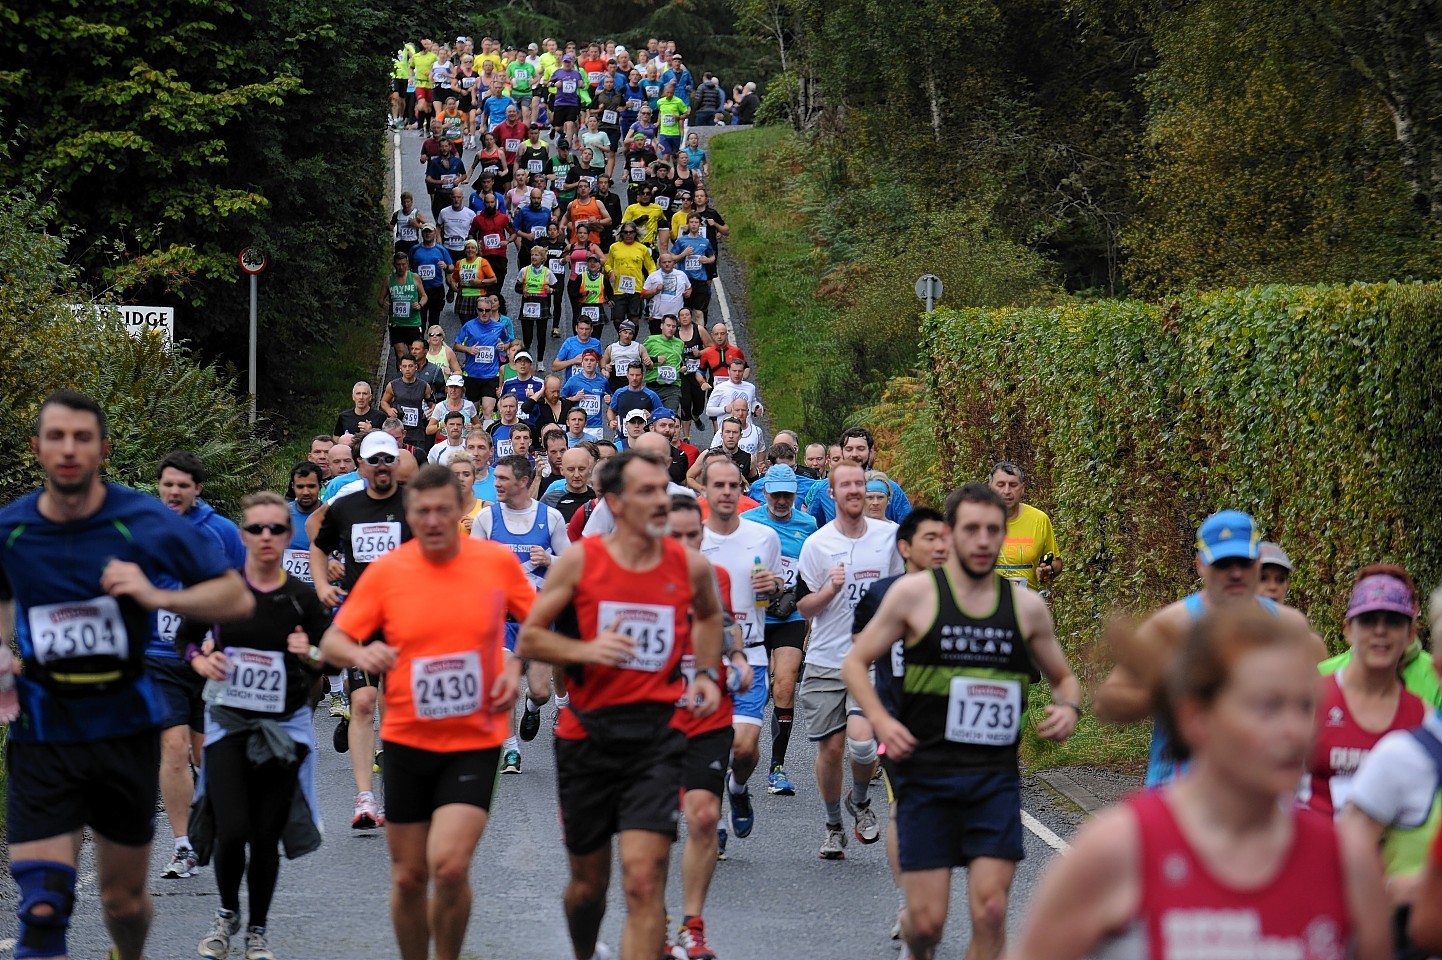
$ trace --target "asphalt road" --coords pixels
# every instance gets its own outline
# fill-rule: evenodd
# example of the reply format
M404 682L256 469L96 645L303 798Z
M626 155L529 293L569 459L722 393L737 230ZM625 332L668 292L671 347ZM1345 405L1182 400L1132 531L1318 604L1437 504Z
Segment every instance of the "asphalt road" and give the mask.
M852 960L896 956L897 944L888 938L897 906L882 843L864 847L853 839L842 863L817 859L824 823L812 772L814 752L797 728L787 765L800 791L793 799L768 796L760 772L752 780L758 824L749 839L730 838L728 860L718 864L706 914L711 943L721 959L782 956ZM523 774L502 778L489 831L481 843L471 874L475 899L465 956L490 960L557 960L571 956L560 902L567 869L556 807L550 707L540 737L526 748ZM348 827L354 793L347 759L330 748L334 719L321 714L315 724L319 752L319 786L326 840L319 852L284 864L270 922L271 945L282 960L323 960L396 956L388 912L389 864L382 831L354 832ZM170 835L161 816L149 884L157 912L147 955L157 958L193 957L218 903L211 869L183 881L158 878L170 854ZM1024 793L1027 858L1018 869L1009 924L1014 931L1041 871L1081 819L1044 786L1028 778ZM108 941L100 919L92 845L87 842L81 856L79 890L70 940L73 958L103 958ZM956 874L949 928L940 956L958 958L964 954L968 928L964 874ZM745 306L734 263L724 256L721 275L737 340L745 347ZM16 893L7 872L0 880L0 957L13 954ZM402 184L425 202L416 133L400 135ZM614 947L619 939L622 907L615 882L601 938ZM679 855L673 855L667 903L679 920ZM880 816L890 814L879 786L872 795ZM448 307L444 320L448 333L456 333L455 315ZM769 755L769 734L763 734L763 763Z

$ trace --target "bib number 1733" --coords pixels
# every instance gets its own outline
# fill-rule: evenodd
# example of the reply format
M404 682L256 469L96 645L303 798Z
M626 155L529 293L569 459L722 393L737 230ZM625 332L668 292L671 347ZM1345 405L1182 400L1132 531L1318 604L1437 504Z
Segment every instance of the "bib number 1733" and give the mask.
M944 737L950 742L980 746L1008 746L1018 741L1021 715L1021 685L1017 681L969 677L954 677L951 681Z

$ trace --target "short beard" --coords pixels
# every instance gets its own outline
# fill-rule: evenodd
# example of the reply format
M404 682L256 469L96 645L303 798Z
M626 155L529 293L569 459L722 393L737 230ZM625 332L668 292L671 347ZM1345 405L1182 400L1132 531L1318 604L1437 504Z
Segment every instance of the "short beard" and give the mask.
M660 524L649 522L645 525L645 531L647 536L652 538L659 539L665 538L669 536L671 532L671 525L668 519L666 522Z
M977 571L970 566L965 559L959 556L958 561L963 573L968 577L978 582L989 578L995 573L996 565L996 559L994 558L990 565L985 569L981 571Z
M47 478L47 484L53 493L60 496L76 496L87 492L93 484L96 474L92 472L84 475L72 483L66 483L54 478Z

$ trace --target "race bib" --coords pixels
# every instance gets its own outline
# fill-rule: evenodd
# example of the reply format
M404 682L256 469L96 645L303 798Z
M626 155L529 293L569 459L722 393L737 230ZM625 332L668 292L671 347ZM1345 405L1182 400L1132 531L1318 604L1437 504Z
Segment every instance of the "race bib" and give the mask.
M522 142L518 139L506 139L504 142L504 150L508 153L514 154L519 151Z
M600 81L602 74L600 71L588 71L587 78L591 86L595 86Z
M459 176L455 174L443 174L440 179L443 187L449 188L454 186Z
M392 302L392 317L403 319L410 317L412 304L410 300L396 300Z
M681 660L680 669L685 681L685 690L676 703L677 708L686 707L690 688L694 680L696 673L695 659L694 654L684 654Z
M596 395L587 393L582 396L579 405L589 416L596 416L600 414L601 408L601 397Z
M465 242L465 237L451 236L446 239L444 245L448 251L460 251L464 250Z
M419 719L433 720L472 715L481 709L482 676L479 652L473 650L450 655L414 658L411 665L411 688L414 712Z
M436 265L432 263L419 264L417 271L419 276L426 281L434 280L436 277Z
M514 448L511 440L505 439L497 442L496 447L496 455L498 459L510 456L514 454Z
M552 274L559 275L562 273L564 268L562 259L550 259L548 262L548 268Z
M128 634L117 602L114 597L103 596L86 600L64 602L33 607L28 612L31 640L37 662L44 664L91 656L110 656L124 659L128 656Z
M671 203L671 198L663 195L655 198L656 204L663 210L668 210Z
M404 242L415 242L418 238L418 229L413 226L405 224L400 224L397 230L397 240Z
M684 261L683 269L689 273L699 273L702 267L701 260L699 255L688 255Z
M460 279L463 284L472 284L476 281L479 271L476 265L473 264L469 265L463 264L460 269Z
M561 92L565 94L574 94L577 88L577 84L575 80L570 79L566 79L561 81Z
M904 641L899 640L892 644L890 652L890 658L892 677L903 677L905 672L904 653Z
M658 86L649 85L645 87L645 91L649 99L655 99L659 96L661 88Z
M657 374L657 381L663 384L673 384L677 381L678 375L677 367L668 365L658 367Z
M419 408L413 407L401 406L403 425L407 427L415 427L419 426L420 412Z
M618 289L621 294L634 294L636 291L636 280L634 276L623 276L618 279Z
M482 244L485 249L490 250L497 250L501 248L502 244L502 239L500 235L496 234L484 234L482 238Z
M669 662L675 646L675 610L671 605L639 604L605 601L599 604L598 624L601 629L616 629L636 642L629 659L619 664L619 668L647 672L660 672Z
M742 631L743 648L750 648L763 645L764 637L752 615L750 610L735 610L733 614L733 618Z
M799 560L787 557L783 555L780 559L782 567L784 584L783 591L789 591L795 589L797 574L797 567ZM695 363L699 366L699 361L688 361L688 363Z
M368 563L373 562L400 545L400 523L396 521L371 523L359 523L352 526L351 535L351 550L353 559L358 563Z
M267 713L281 713L285 707L286 673L282 652L257 650L249 648L226 648L225 655L231 663L224 687L214 703L228 707Z
M625 108L627 112L634 113L638 112L640 107L640 100L634 99L626 100Z
M496 353L494 345L489 346L477 346L478 351L475 357L476 362L483 364L491 364L495 363Z
M533 301L522 304L522 316L528 318L539 318L541 315L541 303Z
M600 314L600 310L599 306L592 305L590 306L583 306L581 311L582 315L594 323L599 322Z
M646 177L646 170L644 166L634 165L630 168L630 179L635 183L640 183L644 181Z
M618 121L617 111L613 110L603 110L601 114L601 120L603 124L610 125L615 125Z
M296 577L307 583L313 583L313 578L311 573L309 552L305 550L288 549L282 554L282 567L288 575Z
M684 371L689 374L699 372L699 360L695 358L687 358L684 362Z
M532 174L538 174L542 172L543 168L543 162L538 159L532 159L527 162L528 172Z
M1018 741L1021 718L1021 685L1016 681L970 677L954 677L950 684L948 708L944 736L950 742L982 746L1008 746Z

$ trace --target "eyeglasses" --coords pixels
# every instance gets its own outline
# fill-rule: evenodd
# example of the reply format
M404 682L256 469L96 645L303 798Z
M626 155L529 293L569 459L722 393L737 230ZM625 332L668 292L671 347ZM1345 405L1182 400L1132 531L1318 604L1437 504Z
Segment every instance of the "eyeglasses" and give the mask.
M287 524L277 523L264 524L258 523L244 525L242 528L244 532L254 535L260 535L264 533L269 533L275 536L281 536L291 531L291 527Z
M372 466L389 465L396 461L396 456L390 454L380 453L364 458L364 462Z

